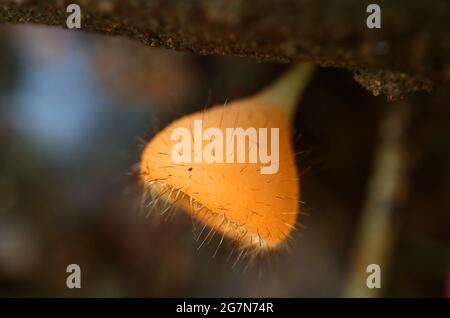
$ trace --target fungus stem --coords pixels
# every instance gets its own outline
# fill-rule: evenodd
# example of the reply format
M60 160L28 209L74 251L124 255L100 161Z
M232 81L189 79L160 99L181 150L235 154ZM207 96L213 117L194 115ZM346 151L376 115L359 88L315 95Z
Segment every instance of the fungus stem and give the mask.
M313 73L315 67L312 63L306 62L302 62L300 63L296 63L291 67L282 75L280 77L261 92L254 97L262 102L263 102L275 105L281 109L291 118L293 117L296 106L301 96Z

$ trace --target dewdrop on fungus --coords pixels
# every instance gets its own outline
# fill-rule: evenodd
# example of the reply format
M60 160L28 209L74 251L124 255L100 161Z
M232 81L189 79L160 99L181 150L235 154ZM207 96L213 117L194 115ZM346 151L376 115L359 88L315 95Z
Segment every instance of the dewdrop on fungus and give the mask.
M264 250L277 247L288 238L295 226L298 213L300 196L299 179L292 142L291 123L296 104L309 78L313 68L311 64L296 64L270 86L256 95L213 107L205 111L185 116L175 121L155 136L146 146L141 159L141 176L145 189L153 195L152 206L159 201L167 202L172 206L181 207L204 226L201 231L207 233L203 243L217 232L221 237L220 244L226 236L244 248L252 247Z

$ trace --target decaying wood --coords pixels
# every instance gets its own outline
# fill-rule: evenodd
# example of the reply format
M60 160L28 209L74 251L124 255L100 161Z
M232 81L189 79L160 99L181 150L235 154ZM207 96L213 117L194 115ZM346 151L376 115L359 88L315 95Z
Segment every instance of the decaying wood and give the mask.
M217 0L108 0L71 0L49 1L27 0L0 0L0 22L36 23L66 27L66 6L71 3L80 4L83 14L82 29L112 35L119 35L138 40L149 46L160 46L172 49L192 51L199 54L234 55L253 57L261 61L286 63L297 60L311 60L320 65L344 68L352 71L357 82L376 95L383 94L392 100L401 98L410 91L431 90L433 82L438 85L450 79L450 2L446 0L398 0L394 1L382 0L375 1L382 7L382 29L367 29L366 22L368 1L341 0L337 1L323 0L235 0L231 1Z

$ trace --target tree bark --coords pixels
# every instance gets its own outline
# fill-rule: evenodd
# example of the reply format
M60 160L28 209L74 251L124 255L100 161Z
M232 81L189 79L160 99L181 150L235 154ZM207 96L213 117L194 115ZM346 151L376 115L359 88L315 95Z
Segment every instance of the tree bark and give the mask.
M354 79L375 95L384 94L391 100L400 99L408 92L426 90L431 90L433 81L438 85L450 79L450 1L446 0L376 0L381 8L381 29L369 29L366 25L366 8L370 1L341 0L337 1L323 0L235 0L231 1L217 0L75 0L44 1L30 0L0 0L0 23L34 23L66 27L66 6L71 3L79 4L82 9L82 29L112 35L119 35L138 40L149 46L160 46L172 49L192 51L197 54L207 54L249 56L263 62L279 62L284 63L300 60L309 60L321 65L348 69L354 73Z

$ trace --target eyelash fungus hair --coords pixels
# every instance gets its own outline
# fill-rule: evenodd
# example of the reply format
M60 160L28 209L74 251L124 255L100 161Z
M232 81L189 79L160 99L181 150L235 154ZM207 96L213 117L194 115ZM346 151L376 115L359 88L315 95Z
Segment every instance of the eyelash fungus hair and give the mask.
M220 236L220 241L215 254L226 237L235 242L242 251L253 248L259 251L267 251L278 247L287 240L294 229L299 212L300 192L299 179L291 137L291 123L297 102L310 78L314 67L308 62L294 65L276 81L258 94L223 105L216 106L204 111L185 116L175 121L155 136L146 146L141 158L140 170L145 192L143 201L146 208L150 211L163 201L162 214L168 213L172 208L181 207L203 226L199 236L205 235L199 247L210 240L217 232ZM193 137L194 120L202 120L203 131L210 127L217 127L225 133L225 129L239 127L246 129L251 127L264 128L279 128L279 171L274 174L260 174L261 163L174 163L171 158L172 148L177 141L171 140L172 131L182 126L190 129ZM248 147L258 146L256 142L250 140ZM199 156L192 147L193 156Z

